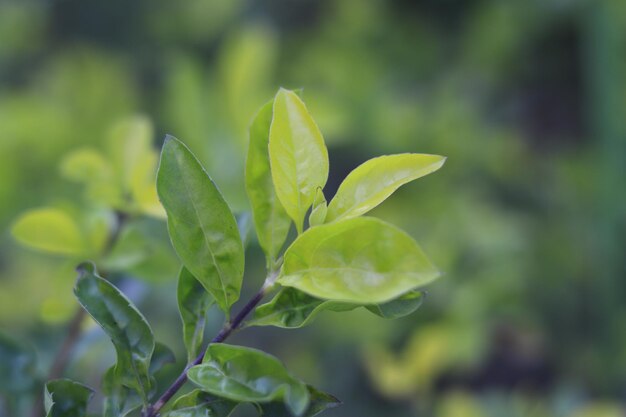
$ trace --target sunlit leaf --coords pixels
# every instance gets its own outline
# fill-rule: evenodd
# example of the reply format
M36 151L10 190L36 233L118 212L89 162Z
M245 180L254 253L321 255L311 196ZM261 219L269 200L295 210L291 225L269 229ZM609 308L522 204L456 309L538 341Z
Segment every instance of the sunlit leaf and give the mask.
M303 414L302 417L313 417L328 409L338 407L342 403L337 398L327 393L320 391L309 385L307 387L310 397L310 403L307 409ZM281 402L273 402L271 403L261 404L261 417L292 417L292 415L286 407Z
M302 231L305 214L313 202L317 188L323 188L327 180L329 166L327 150L322 135L301 99L292 91L280 89L274 100L273 113L269 139L269 154L271 165L271 172L277 195L285 210L294 221L298 231Z
M45 409L48 417L85 417L87 413L87 405L93 394L93 390L86 386L68 379L58 379L47 382L45 386Z
M27 211L20 216L13 225L11 232L16 239L23 245L36 249L52 253L67 255L75 255L89 253L89 248L77 224L65 211L54 208L41 208Z
M177 294L178 300L178 305L183 325L183 333L184 343L187 350L187 355L188 363L192 361L198 354L202 345L206 320L206 315L209 308L214 302L213 298L209 295L197 279L183 266L179 274Z
M359 216L367 212L382 202L402 185L433 172L440 168L445 161L444 157L436 155L418 154L400 154L377 157L367 161L352 171L341 184L335 196L330 202L326 219L327 222Z
M309 224L311 227L323 224L327 215L327 202L321 188L316 189L316 193L312 208L311 213L309 217Z
M157 186L160 198L168 216L168 228L173 246L187 269L193 274L212 295L222 310L228 314L229 308L239 297L242 282L244 265L244 252L237 225L234 217L219 191L197 160L185 145L173 137L168 137L163 146L157 180Z
M150 361L155 348L155 344L152 332L144 317L120 291L106 280L98 276L94 265L90 263L85 263L78 266L79 276L74 292L80 303L110 338L115 348L117 355L117 360L113 377L120 379L120 384L138 391L145 403L149 394L151 383L149 372Z
M104 156L97 150L86 148L82 148L74 151L65 156L60 165L61 174L66 178L73 181L91 184L111 179L112 175L112 168Z
M396 227L375 218L362 217L320 226L310 229L299 237L286 251L284 264L278 282L282 285L296 288L318 298L364 304L378 304L394 299L410 290L428 283L435 279L439 273L412 238Z
M272 119L273 100L262 107L250 126L250 135L245 174L246 190L252 207L255 227L259 243L268 258L268 263L271 267L286 239L291 224L291 220L278 200L272 179L268 149L270 127Z
M188 372L189 379L203 390L214 395L236 401L253 402L263 403L282 400L288 409L297 416L302 416L309 404L309 395L306 385L291 375L280 361L274 357L256 349L222 344L213 344L208 347L205 358L202 364L191 368Z
M163 417L228 417L239 403L221 398L217 398L207 393L200 390L195 390L178 398L170 411Z

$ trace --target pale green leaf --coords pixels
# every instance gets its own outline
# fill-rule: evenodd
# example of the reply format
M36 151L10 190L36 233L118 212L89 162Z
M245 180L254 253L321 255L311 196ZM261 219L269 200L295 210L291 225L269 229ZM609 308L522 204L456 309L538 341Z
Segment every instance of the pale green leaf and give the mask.
M222 344L213 344L208 347L203 363L197 366L190 368L187 374L190 380L208 393L235 401L263 403L282 400L290 411L297 416L302 416L309 404L309 395L306 385L291 375L280 361L274 357L256 349Z
M43 251L57 254L68 255L76 255L88 253L90 248L76 222L65 211L54 208L41 208L27 211L20 216L13 225L11 232L17 241L26 246Z
M328 154L322 135L301 99L292 91L280 89L274 99L273 114L269 139L269 153L272 177L277 195L285 210L295 223L298 233L302 231L305 214L313 202L317 188L323 188L327 180L329 167Z
M373 313L383 318L394 319L406 316L416 311L422 304L424 300L424 291L413 290L395 299L382 304L372 305L365 306L367 309Z
M170 411L163 417L228 417L238 404L237 402L215 397L207 393L200 390L195 390L178 398Z
M88 403L93 394L93 390L82 384L66 379L58 379L47 382L45 386L45 403L46 417L85 417L87 413L87 409Z
M402 185L433 172L440 168L445 163L445 157L425 154L408 154L402 154L381 156L367 161L352 171L341 184L335 196L329 204L326 220L328 222L360 216L377 206Z
M236 221L228 206L217 188L194 156L183 143L172 137L167 137L163 146L157 180L159 196L168 216L168 228L173 246L187 269L196 277L215 299L220 307L227 315L232 304L239 298L244 268L244 252Z
M396 298L412 289L425 285L435 279L439 273L412 238L396 227L377 219L364 217L324 225L309 229L295 240L286 252L285 259L278 282L282 285L296 288L318 298L362 304L374 304L383 303Z
M311 227L323 224L325 220L327 213L327 202L321 188L316 189L316 193L312 208L311 213L309 217L309 224Z
M151 379L149 373L149 367L155 347L155 343L152 331L143 316L125 296L114 286L104 279L98 276L94 265L90 263L85 263L78 266L79 277L75 287L74 292L80 303L100 326L111 340L116 350L117 358L114 374L121 384L137 391L146 403L151 385Z
M87 148L83 148L74 151L65 156L62 161L60 166L61 174L66 178L73 181L89 184L112 179L112 169L108 162L102 154L96 150Z
M203 340L207 313L214 300L206 291L197 279L184 267L180 270L177 293L179 310L183 324L183 336L184 342L187 352L188 363L192 361L198 354L201 348Z
M252 208L255 227L259 243L266 255L269 267L273 264L287 237L291 223L290 219L277 197L272 178L268 149L270 127L272 120L273 100L262 107L250 126L250 132L248 152L246 162L245 181L246 189Z

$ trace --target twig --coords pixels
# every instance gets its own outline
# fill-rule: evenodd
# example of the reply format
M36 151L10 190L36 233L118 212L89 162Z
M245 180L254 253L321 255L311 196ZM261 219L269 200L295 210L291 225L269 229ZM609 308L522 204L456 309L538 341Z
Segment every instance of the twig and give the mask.
M209 344L220 343L229 337L233 332L239 328L243 321L259 303L273 286L276 277L273 273L265 282L262 288L251 298L231 321L225 324L215 337L211 340ZM199 364L203 361L206 352L203 350L194 361L187 365L183 371L178 377L154 404L148 407L142 414L145 417L157 417L160 410L176 393L187 381L187 371L192 367Z

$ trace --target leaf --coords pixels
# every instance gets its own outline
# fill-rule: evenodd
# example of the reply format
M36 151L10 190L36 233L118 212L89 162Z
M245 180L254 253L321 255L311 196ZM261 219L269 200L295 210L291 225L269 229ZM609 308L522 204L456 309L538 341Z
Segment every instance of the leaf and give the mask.
M309 219L309 224L311 227L323 224L325 220L327 213L327 203L325 197L321 188L317 188L315 197L313 205Z
M74 151L65 156L62 161L60 167L61 174L66 178L73 181L90 184L110 179L112 175L111 168L102 154L96 150L87 148L83 148Z
M422 291L413 290L395 299L382 304L365 306L367 309L373 313L383 318L390 319L394 319L406 316L416 311L422 304L426 294Z
M18 242L26 246L43 251L64 255L76 255L88 253L89 248L77 224L65 211L54 208L41 208L27 211L20 216L13 225L11 232Z
M172 350L168 347L162 343L156 341L154 351L151 360L149 368L149 374L152 375L156 373L162 369L166 364L170 364L175 363L175 356Z
M197 356L202 346L206 321L206 317L208 310L214 301L195 277L184 267L182 267L179 277L177 293L179 310L183 324L183 333L184 343L187 350L188 364Z
M294 288L287 287L282 289L271 301L256 308L251 319L245 324L248 326L274 326L284 328L299 328L310 324L319 312L326 310L338 312L352 310L360 306L355 304L332 301L315 298L305 293Z
M375 304L387 302L415 288L426 284L438 277L439 273L426 257L415 241L408 235L396 227L377 219L366 217L362 217L311 228L297 238L285 253L285 260L278 281L281 285L296 288L318 298L362 304Z
M309 392L310 400L309 406L302 416L303 417L313 417L328 409L338 407L342 403L337 398L327 393L318 390L308 384L307 388ZM261 417L291 417L292 415L285 407L282 403L274 402L261 405Z
M139 408L143 403L142 398L134 391L127 387L122 385L120 379L116 374L116 367L112 366L105 373L102 379L102 391L105 396L103 413L104 417L124 417Z
M0 392L18 393L28 390L33 386L36 380L36 356L34 350L23 345L17 341L0 333L0 376Z
M147 400L151 385L149 370L150 363L155 347L154 337L150 328L144 317L124 295L114 286L104 279L98 276L94 265L90 263L83 263L78 267L79 277L75 287L74 292L80 303L99 325L109 337L114 345L117 355L114 376L120 380L121 384L138 391L145 404Z
M214 395L236 401L255 402L261 403L282 400L290 411L297 416L301 416L309 405L309 395L306 385L292 376L278 359L259 350L243 347L221 344L210 344L207 350L203 363L188 370L189 380L199 386L202 390Z
M87 413L87 405L93 394L93 390L86 386L68 379L57 379L48 382L45 386L45 406L47 417L84 417Z
M256 232L261 247L265 252L269 267L273 265L287 237L291 223L290 219L277 197L272 178L268 149L270 127L272 120L273 100L263 106L254 119L250 127L249 145L246 162L245 179L246 191L251 204Z
M274 100L273 115L269 138L269 153L272 177L277 195L285 210L295 223L298 233L302 233L305 214L313 202L317 188L323 188L327 180L329 167L328 154L322 135L301 99L294 92L280 88Z
M244 266L244 252L237 225L234 217L219 191L195 157L183 143L168 135L163 146L157 178L157 187L159 196L168 216L168 228L173 246L187 269L196 277L215 299L220 308L228 315L230 306L239 298L242 283Z
M217 398L207 393L200 390L195 390L178 398L171 410L163 417L228 417L236 407L238 403L222 398Z
M326 222L328 222L360 216L377 206L402 185L433 172L440 168L447 158L438 155L418 154L408 154L387 155L371 159L355 169L345 178L328 207Z

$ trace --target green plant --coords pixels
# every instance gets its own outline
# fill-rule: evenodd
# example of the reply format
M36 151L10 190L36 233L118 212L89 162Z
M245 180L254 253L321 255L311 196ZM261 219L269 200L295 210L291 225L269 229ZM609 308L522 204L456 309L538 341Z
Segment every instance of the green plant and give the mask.
M140 413L143 417L228 416L241 402L254 404L262 416L312 416L339 403L337 399L308 385L291 374L279 360L259 350L223 343L232 333L244 327L269 325L292 329L306 325L322 310L343 311L363 307L384 318L397 318L414 312L423 301L422 287L440 275L416 243L407 233L382 220L361 216L388 198L399 186L439 169L446 159L440 156L419 154L387 155L367 161L348 175L328 205L323 190L329 173L328 153L320 131L297 94L281 88L273 100L263 106L251 124L245 179L258 241L266 256L267 274L261 289L231 318L231 307L239 300L244 270L244 247L236 219L221 194L190 150L181 141L168 136L162 148L156 189L167 216L167 226L171 242L181 262L177 294L188 364L178 378L158 396L154 374L174 356L169 349L155 340L147 320L113 283L99 276L94 263L85 261L78 268L79 275L74 291L79 302L110 338L117 354L116 364L103 375L104 417L123 416ZM55 379L45 384L47 416L85 416L92 389L67 379ZM36 247L42 235L47 244L38 247L50 250L51 240L59 252L86 255L104 250L81 253L81 233L55 214L58 231L40 234L39 228L25 227L23 218L13 230L19 240ZM203 350L205 319L212 305L220 309L226 316L225 325ZM111 200L119 214L144 210L132 193L121 193L131 199ZM188 379L196 389L171 401ZM286 246L293 223L298 236ZM276 291L274 299L259 306L263 298ZM124 159L132 172L133 159ZM149 214L159 212L150 206Z

